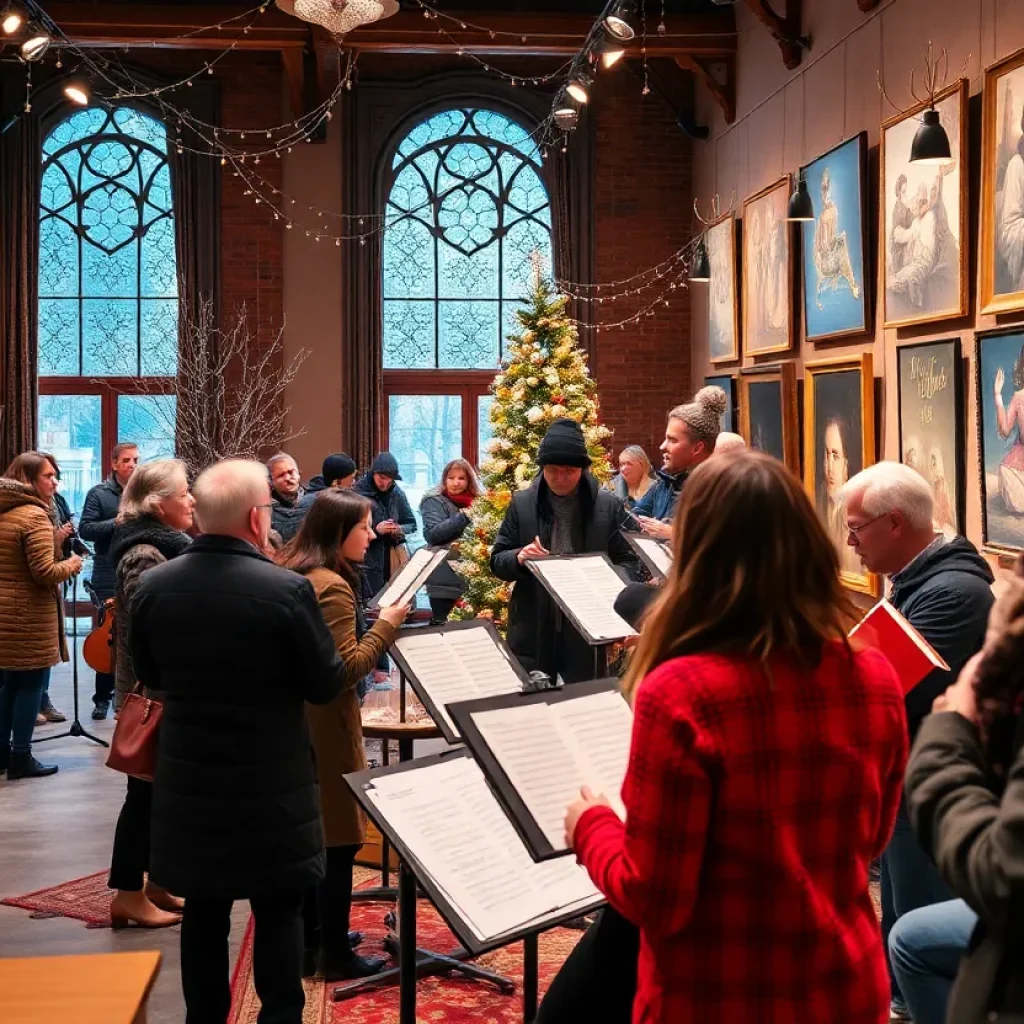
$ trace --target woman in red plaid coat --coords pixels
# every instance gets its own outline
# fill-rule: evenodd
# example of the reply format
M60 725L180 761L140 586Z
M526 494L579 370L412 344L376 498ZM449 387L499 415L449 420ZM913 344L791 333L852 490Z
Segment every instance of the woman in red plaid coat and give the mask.
M630 763L622 794L628 812L625 825L602 799L586 791L567 813L566 830L579 858L612 906L641 929L641 944L633 1024L878 1024L889 1019L889 987L880 932L868 887L869 864L887 845L899 801L908 746L902 689L890 664L879 652L852 650L844 637L854 616L839 582L837 554L799 483L779 462L758 452L710 461L691 474L677 511L672 574L644 629L625 684L636 711Z

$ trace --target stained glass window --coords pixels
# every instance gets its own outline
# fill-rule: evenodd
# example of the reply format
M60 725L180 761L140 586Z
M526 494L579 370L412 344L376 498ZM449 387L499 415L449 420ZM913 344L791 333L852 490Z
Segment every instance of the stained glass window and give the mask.
M40 225L39 282L39 374L44 377L100 377L175 376L177 367L177 273L166 127L159 121L130 107L103 109L96 107L78 111L57 124L44 141Z
M534 252L540 256L542 273L551 273L551 204L541 176L540 150L524 127L500 113L480 108L458 108L439 113L418 124L400 142L391 161L383 243L383 364L386 369L492 369L498 366L506 335L516 327L514 314L530 294Z

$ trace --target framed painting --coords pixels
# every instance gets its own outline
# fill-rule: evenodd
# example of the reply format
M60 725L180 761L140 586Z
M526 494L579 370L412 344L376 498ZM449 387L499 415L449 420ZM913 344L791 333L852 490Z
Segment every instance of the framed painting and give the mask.
M982 201L980 257L980 299L982 312L996 314L1024 309L1024 48L986 69L983 96Z
M839 557L842 582L849 589L874 596L879 594L879 579L864 569L853 549L849 546L845 510L840 493L847 480L875 461L874 378L871 352L857 356L809 363L805 365L804 483Z
M796 375L795 366L791 361L779 364L745 368L740 375L740 432L749 448L766 452L781 461L796 475L800 475L800 443L799 436Z
M737 430L738 416L736 380L733 375L713 375L705 377L704 382L706 386L717 386L722 388L726 393L728 400L726 411L722 414L720 430L733 432Z
M758 356L788 351L792 347L794 331L793 302L793 255L791 226L787 219L791 187L788 175L744 201L742 240L742 295L743 353L749 356Z
M880 152L880 260L885 328L924 323L966 315L968 308L967 270L968 256L967 79L962 79L936 96L935 107L950 141L951 160L940 165L910 162L911 148L925 105L918 105L882 124Z
M710 268L710 277L708 285L708 333L710 362L714 365L739 359L739 324L737 266L737 221L735 215L731 213L708 226L705 232L705 242Z
M960 338L901 346L897 351L899 459L922 476L933 490L935 527L944 532L962 533L964 528L964 473L963 456L964 448L962 367Z
M977 333L975 355L982 511L982 539L986 547L999 552L1018 552L1024 549L1024 327L1011 330Z
M801 224L803 245L801 258L804 325L807 341L824 341L867 332L870 326L870 277L866 261L867 211L866 166L867 162L867 135L863 132L814 160L801 170L814 205L815 220Z

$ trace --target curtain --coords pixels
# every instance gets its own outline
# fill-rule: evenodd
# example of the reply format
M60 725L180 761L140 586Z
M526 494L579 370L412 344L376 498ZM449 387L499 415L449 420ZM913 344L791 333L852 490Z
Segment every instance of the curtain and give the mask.
M41 182L41 144L39 119L35 113L24 113L0 138L0 324L0 374L2 378L0 397L0 474L15 454L36 447L38 389L37 374L39 210Z

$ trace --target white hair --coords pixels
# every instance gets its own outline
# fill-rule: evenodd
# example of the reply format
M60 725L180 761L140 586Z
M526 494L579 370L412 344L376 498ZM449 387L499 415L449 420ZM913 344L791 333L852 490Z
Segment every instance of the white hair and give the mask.
M193 493L196 503L196 515L204 534L229 534L247 527L250 510L258 506L269 503L270 496L266 467L254 460L232 459L219 462L202 472L193 486Z
M932 525L934 500L931 489L923 477L910 467L894 461L882 461L865 469L850 479L842 488L841 499L846 505L854 495L860 495L864 513L869 517L883 516L892 511L899 511L913 529L924 529Z
M285 461L289 461L297 467L297 462L292 456L284 452L279 452L266 461L266 469L269 474L273 475L274 467L278 464Z
M176 459L153 460L138 466L124 488L116 520L121 523L148 515L155 515L161 501L174 497L183 483L187 484L187 473L185 463Z
M732 454L746 451L747 446L742 436L733 432L724 431L719 433L715 444L714 451L715 454Z

